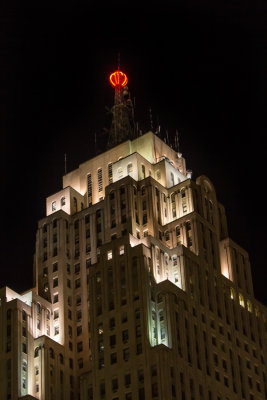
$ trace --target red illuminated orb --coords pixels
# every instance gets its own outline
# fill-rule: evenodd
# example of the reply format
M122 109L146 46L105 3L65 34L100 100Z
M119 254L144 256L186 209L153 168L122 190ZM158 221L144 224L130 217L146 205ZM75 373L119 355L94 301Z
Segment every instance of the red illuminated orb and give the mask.
M127 82L128 82L128 78L127 78L126 74L119 70L117 70L110 75L109 80L111 84L114 88L118 88L126 86Z

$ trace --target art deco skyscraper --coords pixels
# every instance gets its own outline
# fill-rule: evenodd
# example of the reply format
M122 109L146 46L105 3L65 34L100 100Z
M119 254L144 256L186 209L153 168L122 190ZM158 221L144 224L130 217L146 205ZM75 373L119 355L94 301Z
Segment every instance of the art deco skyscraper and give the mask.
M249 259L246 251L228 237L227 222L223 205L218 202L213 184L205 175L193 180L183 157L151 131L141 136L136 134L132 105L127 87L127 77L119 69L109 78L115 89L115 101L108 150L84 163L63 177L63 189L46 199L46 217L39 221L36 239L35 272L36 288L20 295L7 288L1 288L0 323L1 328L0 351L0 398L4 400L30 399L49 400L189 400L264 400L267 396L266 373L266 308L254 298Z

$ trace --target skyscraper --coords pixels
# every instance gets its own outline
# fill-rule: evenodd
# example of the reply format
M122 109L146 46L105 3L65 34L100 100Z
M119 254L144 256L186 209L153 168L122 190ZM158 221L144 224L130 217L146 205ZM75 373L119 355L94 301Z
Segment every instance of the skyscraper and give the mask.
M83 163L75 170L63 176L63 189L46 199L46 215L38 224L34 270L36 287L20 295L7 287L0 289L0 346L0 395L1 399L80 400L176 400L198 399L219 400L259 400L267 397L266 368L266 308L254 298L249 259L246 251L228 237L227 221L223 205L218 202L213 184L205 175L193 180L182 155L151 131L141 136L136 129L126 75L120 69L109 77L115 92L112 123L106 151Z

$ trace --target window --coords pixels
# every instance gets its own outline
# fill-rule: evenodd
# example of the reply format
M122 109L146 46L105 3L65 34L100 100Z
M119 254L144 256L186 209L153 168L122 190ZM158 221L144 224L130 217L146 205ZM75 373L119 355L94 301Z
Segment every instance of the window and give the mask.
M171 176L171 185L174 186L174 175L171 171L170 178Z
M127 314L125 311L122 315L121 320L122 323L126 323L128 320Z
M122 167L119 167L117 173L118 171L118 177L121 178L123 177L123 171Z
M68 309L68 319L71 320L72 320L72 313L70 309Z
M111 348L115 347L116 343L116 335L111 335L110 338L109 342L110 340L110 346Z
M145 167L142 163L141 171L142 169L142 179L146 178L145 177Z
M80 270L80 264L78 263L79 264L75 264L74 268L75 272L75 274L79 274Z
M54 312L54 320L59 318L59 311L57 308Z
M26 343L22 343L22 349L23 353L27 354L27 347Z
M53 281L53 288L57 287L58 285L58 278L54 278Z
M37 313L40 314L41 314L41 307L40 303L37 303Z
M141 327L142 326L138 325L136 327L136 337L141 337Z
M56 211L56 201L53 201L52 204L52 211Z
M102 172L102 168L99 168L97 172L98 180L98 191L101 192L103 191L103 187Z
M111 318L109 321L109 329L112 330L115 328L115 318Z
M110 364L115 364L117 361L117 353L111 353L110 358Z
M152 396L153 398L158 396L158 386L157 382L156 382L152 384Z
M147 214L143 214L143 225L147 224Z
M82 333L82 326L81 325L77 326L76 332L77 330L77 336L80 336Z
M74 212L77 212L78 210L78 205L76 197L73 197L74 207Z
M122 339L123 343L127 343L129 338L128 330L123 330L122 333Z
M138 355L142 353L142 343L137 343L136 348L136 354Z
M124 254L125 249L124 245L121 245L119 249L119 254L122 255Z
M57 263L53 263L53 272L54 272L58 271L58 263L56 262Z
M39 347L37 347L36 349L35 347L34 356L35 358L39 356Z
M65 197L62 197L61 200L61 206L64 206L66 203Z
M92 205L92 181L91 174L88 174L87 177L87 186L88 198L88 202L89 206Z
M78 342L77 345L77 352L81 352L83 349L83 342Z
M112 163L108 164L108 178L109 184L113 182L112 169L112 164L110 164Z
M245 307L245 304L243 295L240 293L239 294L239 304L243 307Z
M55 295L54 293L53 302L53 303L57 303L58 301L58 293L56 293Z
M133 167L132 163L131 163L127 165L127 174L130 175L131 175L132 171L133 171Z
M128 361L130 356L130 349L128 348L124 349L123 350L123 359L124 361Z
M55 354L53 349L51 348L49 348L49 352L50 358L54 359L55 358Z
M75 280L75 289L79 288L80 286L80 278L79 278Z
M118 380L119 379L115 378L113 379L112 380L112 391L115 392L118 390Z
M125 387L129 387L131 384L131 376L129 373L125 375L124 378Z
M107 253L107 260L111 260L112 258L112 250L109 250Z

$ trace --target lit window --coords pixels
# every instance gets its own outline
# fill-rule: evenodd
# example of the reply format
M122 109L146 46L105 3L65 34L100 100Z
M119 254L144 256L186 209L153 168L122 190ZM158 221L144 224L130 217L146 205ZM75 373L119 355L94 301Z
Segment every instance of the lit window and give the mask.
M62 197L61 200L61 206L64 206L66 203L65 197Z
M56 211L56 201L53 201L52 204L52 211Z
M58 335L59 333L59 326L55 326L54 331L54 336Z
M239 293L239 304L243 307L245 307L244 299L243 295Z
M112 250L109 250L107 253L107 259L110 260L112 259Z
M98 334L98 335L102 335L104 331L103 330L103 325L101 322L98 326L97 330Z
M119 254L122 255L124 254L125 250L125 249L124 245L121 245L119 250Z
M235 293L233 288L230 288L230 298L233 300L235 297Z
M252 304L248 299L247 301L247 308L249 312L252 312Z

